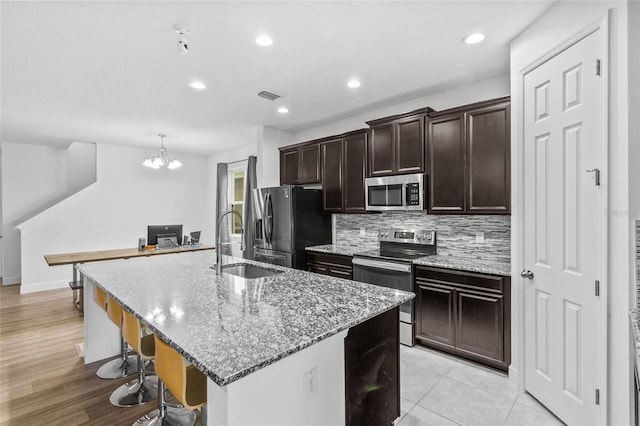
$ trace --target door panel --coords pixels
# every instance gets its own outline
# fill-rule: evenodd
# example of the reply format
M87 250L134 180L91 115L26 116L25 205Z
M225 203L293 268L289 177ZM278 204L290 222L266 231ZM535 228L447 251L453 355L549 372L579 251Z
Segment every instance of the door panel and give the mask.
M455 348L455 311L454 307L455 301L454 295L455 291L453 287L441 285L431 285L421 281L416 287L417 297L417 305L419 309L416 314L416 336L450 346Z
M369 176L374 177L394 174L395 153L394 150L394 127L393 122L372 126L370 131L371 137L368 146L369 170Z
M524 159L525 193L524 216L525 220L524 237L525 268L535 273L533 280L525 280L525 375L526 389L567 424L602 424L602 410L595 403L595 391L604 385L605 375L600 369L603 331L599 321L603 307L594 290L594 281L602 278L599 256L603 242L603 231L598 217L603 211L603 201L589 169L602 166L599 154L603 151L603 83L595 72L596 55L601 49L601 31L598 30L524 75Z
M463 129L463 118L461 114L452 115L430 120L428 127L428 154L430 175L429 180L429 197L428 212L448 212L452 213L465 211L465 147Z
M365 188L364 184L366 175L367 132L361 132L361 133L345 137L343 151L344 155L343 159L344 163L343 168L344 172L343 181L343 208L345 213L362 212L366 212L365 197Z
M465 350L497 360L504 360L503 335L503 296L488 293L461 291L457 290L457 317L456 346L460 349Z
M395 143L396 165L396 173L400 174L405 173L419 173L424 171L424 116L418 116L397 120L396 123L396 136Z
M343 142L341 138L333 141L327 142L322 144L322 155L323 161L322 165L323 185L323 211L328 212L342 212L343 196L342 190L343 184L343 177L342 173L343 167Z

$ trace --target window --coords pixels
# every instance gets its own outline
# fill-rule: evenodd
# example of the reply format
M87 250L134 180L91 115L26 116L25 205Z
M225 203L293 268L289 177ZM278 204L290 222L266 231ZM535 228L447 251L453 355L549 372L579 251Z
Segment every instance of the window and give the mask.
M229 197L230 209L239 213L240 217L243 217L245 180L246 166L246 162L242 162L235 167L229 169L228 173ZM230 234L237 236L241 235L242 225L242 221L237 215L229 215L231 219Z

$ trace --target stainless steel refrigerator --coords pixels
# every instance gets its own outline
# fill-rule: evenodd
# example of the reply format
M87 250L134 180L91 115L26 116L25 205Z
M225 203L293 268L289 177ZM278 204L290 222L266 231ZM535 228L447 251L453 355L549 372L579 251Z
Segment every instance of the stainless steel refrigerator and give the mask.
M322 191L318 189L308 189L298 186L285 185L285 186L255 189L253 196L256 217L253 228L254 260L274 264L300 269L307 269L305 247L331 243L332 238L331 225L331 214L322 214Z

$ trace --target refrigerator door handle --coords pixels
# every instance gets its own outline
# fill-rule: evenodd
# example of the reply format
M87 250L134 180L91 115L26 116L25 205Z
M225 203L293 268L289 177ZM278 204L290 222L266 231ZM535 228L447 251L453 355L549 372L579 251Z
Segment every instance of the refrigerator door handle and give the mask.
M265 237L268 242L271 243L273 235L273 210L271 194L267 192L265 200L265 212L264 216L265 220Z

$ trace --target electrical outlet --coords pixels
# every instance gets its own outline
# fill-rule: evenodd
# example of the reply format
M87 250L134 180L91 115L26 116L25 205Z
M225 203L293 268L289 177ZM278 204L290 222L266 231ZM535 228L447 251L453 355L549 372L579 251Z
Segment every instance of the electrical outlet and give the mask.
M360 237L361 236L365 236L365 228L363 227L362 226L359 230Z
M485 235L483 231L477 231L476 234L476 243L484 243L485 239Z
M317 391L318 381L317 371L318 369L317 367L313 367L313 368L305 372L304 375L305 387L311 395Z

